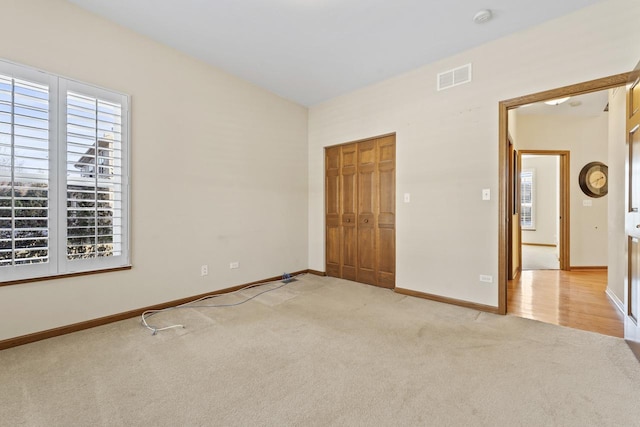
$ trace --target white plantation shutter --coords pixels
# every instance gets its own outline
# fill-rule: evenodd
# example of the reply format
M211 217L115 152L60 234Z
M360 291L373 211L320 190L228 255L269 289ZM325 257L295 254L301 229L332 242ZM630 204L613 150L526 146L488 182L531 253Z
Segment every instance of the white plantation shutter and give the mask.
M49 254L48 232L49 216L48 208L49 178L48 150L49 146L49 94L46 86L0 75L0 266L48 262Z
M115 93L76 82L61 82L60 87L64 122L61 133L65 148L63 165L66 191L61 196L60 203L65 206L60 225L66 228L65 241L60 243L60 251L65 253L59 261L65 270L76 271L115 267L128 264L128 162L127 137L128 97Z
M524 229L535 229L534 202L534 195L535 171L531 169L521 171L521 184L520 188L521 204L520 214L521 220L521 227Z
M52 274L55 269L55 255L51 250L51 239L56 237L52 226L52 212L56 207L56 200L52 199L51 162L50 145L55 126L50 119L55 113L52 109L51 92L56 90L56 81L49 76L12 64L0 63L0 280L11 280Z
M0 281L15 280L128 265L128 97L123 95L17 65L0 61Z
M122 255L123 188L122 145L122 105L67 91L67 212L67 258L70 260Z

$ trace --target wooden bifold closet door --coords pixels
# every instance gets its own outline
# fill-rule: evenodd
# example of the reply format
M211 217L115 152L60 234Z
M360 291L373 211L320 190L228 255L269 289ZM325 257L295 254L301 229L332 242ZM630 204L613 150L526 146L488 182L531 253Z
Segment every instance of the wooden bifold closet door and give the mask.
M374 139L325 148L326 271L329 276L337 277L383 287L395 288L395 136L391 135Z

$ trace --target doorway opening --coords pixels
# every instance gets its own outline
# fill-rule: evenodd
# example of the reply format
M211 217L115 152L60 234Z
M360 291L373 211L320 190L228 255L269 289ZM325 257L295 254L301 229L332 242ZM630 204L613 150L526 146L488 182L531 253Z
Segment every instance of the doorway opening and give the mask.
M520 199L521 267L522 271L535 270L560 270L560 223L559 202L566 199L559 196L559 156L550 155L523 154L521 150L519 154L520 172Z
M627 83L628 73L512 99L500 103L500 139L499 143L500 177L499 270L499 311L505 315L508 311L508 292L513 291L513 280L507 283L508 279L527 280L528 292L535 290L531 282L535 277L525 270L522 261L522 243L527 243L527 231L523 237L522 220L532 229L532 220L527 198L523 202L520 173L529 168L523 162L527 155L536 153L518 152L517 145L512 146L509 129L510 110L544 101L556 100L560 98L576 96L623 86ZM569 237L569 186L571 182L569 154L567 150L564 160L559 153L542 153L559 156L558 163L565 162L564 185L558 186L558 193L564 192L564 195L558 195L559 207L566 201L563 214L558 211L558 221L562 221L563 228L558 224L557 232L558 258L558 270L549 272L552 276L540 279L547 281L552 279L559 283L575 283L575 280L584 281L603 282L606 289L607 273L602 267L600 271L572 271L570 258ZM556 295L560 305L566 296L558 291ZM606 305L614 305L605 299L604 289L602 293Z
M519 234L520 249L519 253L520 259L517 264L521 266L521 271L536 270L568 270L570 263L570 188L569 184L570 154L569 150L530 150L522 149L517 152L517 169L515 178L519 193L518 202L519 222L517 226Z

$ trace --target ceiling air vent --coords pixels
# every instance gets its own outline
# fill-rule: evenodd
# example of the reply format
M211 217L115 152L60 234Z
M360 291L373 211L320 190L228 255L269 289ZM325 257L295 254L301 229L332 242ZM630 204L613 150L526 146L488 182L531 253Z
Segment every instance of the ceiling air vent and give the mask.
M466 64L466 65L450 70L443 72L438 74L437 79L437 90L439 91L463 84L471 81L471 64Z

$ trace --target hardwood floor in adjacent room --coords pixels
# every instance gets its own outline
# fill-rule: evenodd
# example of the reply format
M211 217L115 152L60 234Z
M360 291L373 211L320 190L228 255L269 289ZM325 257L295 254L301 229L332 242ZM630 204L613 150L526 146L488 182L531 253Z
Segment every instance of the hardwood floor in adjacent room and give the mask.
M623 315L605 293L607 284L607 270L576 270L572 271L550 270L531 270L522 272L518 280L508 281L507 300L507 314L537 320L548 323L580 329L617 337L624 337Z

